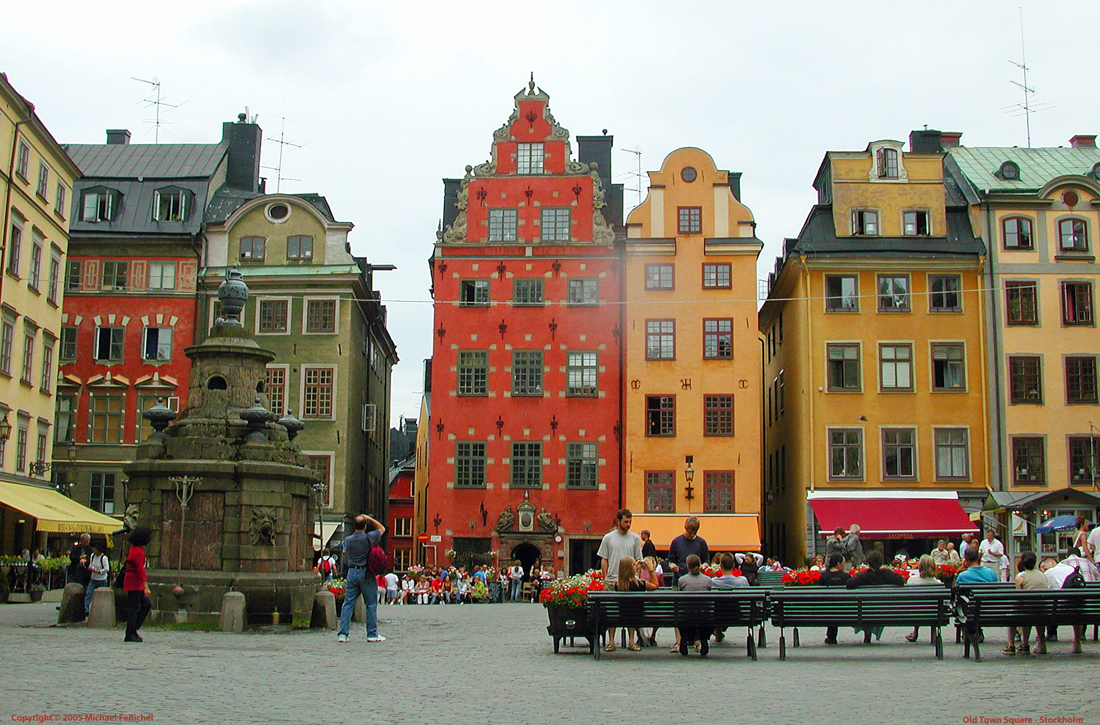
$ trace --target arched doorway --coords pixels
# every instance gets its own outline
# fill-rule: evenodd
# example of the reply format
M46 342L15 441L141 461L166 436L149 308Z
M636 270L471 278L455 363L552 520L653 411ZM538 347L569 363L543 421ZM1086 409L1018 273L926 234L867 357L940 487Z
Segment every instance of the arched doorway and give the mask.
M530 574L532 567L541 561L541 550L535 545L528 542L524 542L519 544L512 549L511 556L512 561L519 560L525 572L525 577Z

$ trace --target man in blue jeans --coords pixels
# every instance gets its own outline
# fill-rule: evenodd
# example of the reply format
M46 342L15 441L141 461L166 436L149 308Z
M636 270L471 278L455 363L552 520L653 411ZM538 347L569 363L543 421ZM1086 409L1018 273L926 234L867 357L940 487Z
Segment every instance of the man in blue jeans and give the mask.
M375 519L365 514L355 517L353 534L345 539L341 546L348 568L346 582L346 590L338 635L338 642L347 642L350 629L350 625L356 602L360 595L364 596L366 613L365 623L368 642L382 642L386 639L377 632L377 580L367 569L368 556L372 546L377 545L386 530L384 526Z

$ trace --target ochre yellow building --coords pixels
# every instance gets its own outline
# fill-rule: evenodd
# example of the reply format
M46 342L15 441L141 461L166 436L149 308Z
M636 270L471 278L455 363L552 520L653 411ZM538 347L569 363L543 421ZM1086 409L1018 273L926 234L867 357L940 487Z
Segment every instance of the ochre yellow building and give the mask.
M682 148L667 155L660 171L650 173L648 198L628 216L624 281L624 503L634 514L634 531L649 529L659 550L667 548L672 538L682 533L685 517L696 514L702 521L700 533L712 550L754 550L759 547L761 370L759 337L756 324L756 259L762 248L750 210L740 202L740 174L719 170L708 153L694 148Z
M768 503L765 550L793 566L801 565L803 556L824 550L823 532L838 526L860 525L865 548L881 545L889 556L903 546L912 554L928 550L939 536L953 536L974 528L964 510L977 511L986 492L987 474L982 276L985 248L970 230L965 197L943 183L943 155L915 131L909 153L899 141L876 141L860 152L828 152L814 181L819 197L797 239L788 239L769 281L769 297L760 312L760 328L765 340L764 495Z

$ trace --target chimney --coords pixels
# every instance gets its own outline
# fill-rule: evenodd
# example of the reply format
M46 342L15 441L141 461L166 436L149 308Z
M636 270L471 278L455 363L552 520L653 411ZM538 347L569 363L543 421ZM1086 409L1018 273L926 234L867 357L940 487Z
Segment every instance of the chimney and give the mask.
M736 200L740 202L741 186L741 180L742 172L731 172L727 172L729 186L730 184L731 191Z
M107 139L107 145L129 145L131 137L131 132L126 129L106 129Z
M945 148L959 147L962 134L962 132L941 132L940 137L940 141L942 148L947 149Z
M1078 134L1071 138L1070 141L1071 148L1077 149L1090 148L1096 148L1096 135L1084 135Z
M910 153L939 153L943 151L941 144L941 131L927 128L920 130L912 130L909 137L910 149Z
M453 225L457 218L459 213L457 206L458 196L461 184L461 179L443 179L444 187L444 205L442 221L443 228Z
M598 165L597 171L605 193L605 208L601 211L608 223L614 227L622 226L623 209L622 194L622 185L612 183L612 161L613 135L608 135L605 128L602 135L596 136L577 136L578 154L578 160L584 163L594 163Z
M226 184L231 187L256 192L261 188L259 173L262 130L257 124L246 122L244 114L240 115L238 122L223 122L223 143L228 142L229 146Z

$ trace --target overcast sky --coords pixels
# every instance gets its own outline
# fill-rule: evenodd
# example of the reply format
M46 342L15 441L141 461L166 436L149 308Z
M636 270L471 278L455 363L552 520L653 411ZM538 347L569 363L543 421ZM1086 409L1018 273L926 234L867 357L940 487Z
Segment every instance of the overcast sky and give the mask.
M461 177L464 167L488 159L492 132L506 120L531 71L550 100L557 121L575 135L614 134L613 174L635 189L636 157L624 149L641 150L642 171L655 170L676 147L697 146L711 153L720 168L743 172L742 199L753 211L765 246L758 269L764 277L784 237L796 235L815 197L810 184L826 150L862 150L871 139L907 139L910 130L928 127L963 132L964 145L1026 145L1024 120L1005 109L1024 100L1015 63L1021 60L1020 6L1023 12L1032 102L1050 108L1032 115L1032 146L1064 146L1074 134L1100 133L1100 93L1096 91L1090 30L1100 26L1100 3L957 1L709 2L401 2L293 0L189 0L181 4L117 0L110 4L65 1L9 3L0 66L61 142L104 143L106 128L130 128L135 144L155 141L147 85L130 78L161 79L164 101L179 105L162 116L161 143L215 143L222 124L248 108L272 140L285 122L285 139L300 145L283 153L283 191L325 194L337 219L353 222L352 250L375 264L397 264L398 271L376 273L401 360L393 379L393 419L418 416L423 360L431 354L432 322L427 265L442 209L442 177ZM278 144L265 140L263 165L278 164ZM275 170L267 169L269 191L275 191ZM627 209L639 199L627 191Z

